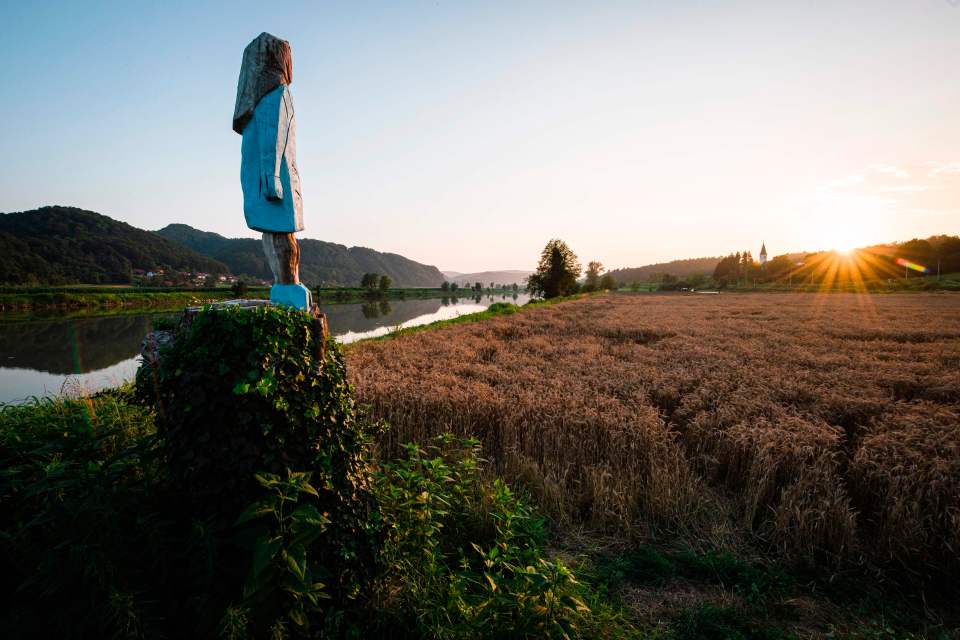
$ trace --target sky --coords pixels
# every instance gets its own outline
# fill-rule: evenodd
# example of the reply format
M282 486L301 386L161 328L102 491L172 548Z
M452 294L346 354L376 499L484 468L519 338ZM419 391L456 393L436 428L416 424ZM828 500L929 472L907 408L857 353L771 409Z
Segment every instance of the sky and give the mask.
M764 241L771 256L794 251L842 248L960 231L960 0L586 2L227 2L10 2L0 6L0 158L0 212L21 211L54 204L84 207L148 230L179 222L232 237L257 237L244 224L239 176L241 138L230 129L243 47L263 30L290 41L306 237L394 252L445 270L532 269L548 239L563 238L583 261L599 260L609 269L758 248Z

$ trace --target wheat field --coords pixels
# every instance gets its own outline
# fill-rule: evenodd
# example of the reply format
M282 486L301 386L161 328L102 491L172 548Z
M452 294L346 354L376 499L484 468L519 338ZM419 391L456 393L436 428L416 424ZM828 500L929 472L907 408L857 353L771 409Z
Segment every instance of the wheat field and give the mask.
M348 350L348 367L357 398L393 425L380 444L386 449L447 431L481 437L494 470L531 492L555 522L640 537L655 531L672 531L719 546L746 538L794 563L822 566L855 565L928 579L960 570L960 294L865 296L842 294L631 295L614 294L526 310L517 314L355 345Z

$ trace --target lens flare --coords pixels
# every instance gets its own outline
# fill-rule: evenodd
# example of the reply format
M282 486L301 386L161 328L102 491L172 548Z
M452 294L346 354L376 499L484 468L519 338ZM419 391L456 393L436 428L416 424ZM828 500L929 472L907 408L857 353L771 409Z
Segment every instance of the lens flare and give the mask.
M927 273L928 269L924 266L907 260L903 258L896 258L895 262L899 265L921 273Z

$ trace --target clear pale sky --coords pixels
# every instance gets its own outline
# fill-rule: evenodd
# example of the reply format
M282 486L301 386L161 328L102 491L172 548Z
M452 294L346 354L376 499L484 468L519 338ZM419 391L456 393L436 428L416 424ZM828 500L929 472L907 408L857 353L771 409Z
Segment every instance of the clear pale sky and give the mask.
M434 2L118 3L4 2L0 10L0 158L0 211L19 211L53 203L88 208L150 230L178 221L233 237L256 235L244 226L239 178L240 137L230 127L242 49L263 30L291 41L295 98L307 237L395 252L444 269L532 268L544 243L554 236L565 239L584 262L597 258L610 268L751 249L756 254L764 240L771 254L960 233L960 0L633 2Z

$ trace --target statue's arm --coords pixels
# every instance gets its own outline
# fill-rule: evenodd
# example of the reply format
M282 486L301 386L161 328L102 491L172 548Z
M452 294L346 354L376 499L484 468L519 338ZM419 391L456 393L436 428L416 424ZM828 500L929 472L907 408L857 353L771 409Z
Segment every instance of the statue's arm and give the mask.
M264 187L264 192L268 200L283 200L283 189L280 177L280 169L284 145L285 125L282 118L284 110L282 92L265 96L254 111L254 125L258 127L258 134L261 181Z

